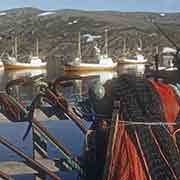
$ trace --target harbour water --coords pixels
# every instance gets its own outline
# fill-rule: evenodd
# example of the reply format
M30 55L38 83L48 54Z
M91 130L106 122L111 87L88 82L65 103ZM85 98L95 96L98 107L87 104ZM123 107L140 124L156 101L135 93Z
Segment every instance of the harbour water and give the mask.
M80 75L83 76L94 77L83 81L75 80L72 87L68 87L61 89L66 98L71 102L75 95L88 95L88 89L94 81L100 80L103 84L109 79L117 76L122 73L133 73L143 75L144 69L144 65L127 65L119 68L117 72L98 72L84 73ZM81 132L75 125L75 124L70 121L64 120L60 121L54 120L46 121L42 124L49 129L57 138L59 140L69 149L76 155L79 157L82 155L83 151L84 138ZM25 152L32 156L32 148L33 150L32 141L32 136L31 132L23 142L22 138L27 128L28 123L6 123L2 122L0 126L0 136L6 137L11 143L15 144ZM4 71L2 68L0 71L0 91L3 92L6 84L11 80L26 76L34 76L43 73L47 78L52 80L59 76L63 74L63 72L56 70L56 71L48 69L48 71L44 70L31 70L9 71ZM31 102L33 97L37 93L35 88L31 87L17 87L16 92L23 100L27 102ZM0 144L0 161L6 161L23 160L15 154L10 151L6 148ZM73 172L72 173L60 172L60 176L65 180L71 180L77 179L78 175L77 173ZM54 158L61 157L60 153L52 146L48 144L48 153L49 157ZM19 176L15 179L33 179L33 176L28 175L26 176ZM86 125L88 126L91 124L87 123ZM55 75L54 72L59 72Z

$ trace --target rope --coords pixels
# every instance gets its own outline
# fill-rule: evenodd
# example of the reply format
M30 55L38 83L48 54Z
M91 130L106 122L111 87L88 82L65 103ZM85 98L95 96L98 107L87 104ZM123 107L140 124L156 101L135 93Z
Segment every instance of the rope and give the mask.
M180 122L175 122L171 123L167 122L143 122L129 121L118 121L125 124L123 125L140 125L155 126L160 126L167 125L168 127L168 125L172 126L176 125L180 125Z

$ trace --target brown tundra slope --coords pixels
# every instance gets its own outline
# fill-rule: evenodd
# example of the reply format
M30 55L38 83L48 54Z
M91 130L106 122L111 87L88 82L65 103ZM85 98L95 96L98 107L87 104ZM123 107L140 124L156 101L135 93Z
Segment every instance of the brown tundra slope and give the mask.
M153 18L165 31L176 43L180 45L180 13L169 13L162 17L159 13L133 12L93 11L71 10L62 10L47 12L38 9L30 8L21 8L19 9L14 9L0 12L0 52L7 52L11 53L13 42L13 40L17 35L18 39L18 51L20 55L25 56L34 51L35 47L35 41L38 37L40 46L40 53L46 60L55 58L64 62L72 60L77 55L77 46L78 32L81 32L82 52L83 59L87 61L93 58L94 54L93 45L94 47L94 42L87 42L87 38L83 38L83 34L100 35L103 37L96 40L102 50L104 46L104 29L108 29L109 45L109 54L113 57L118 57L122 52L123 42L125 38L129 49L135 48L139 42L139 39L142 39L144 52L149 56L156 45L160 47L167 46L171 46L167 40L162 35L158 33L155 27L151 23L150 19Z

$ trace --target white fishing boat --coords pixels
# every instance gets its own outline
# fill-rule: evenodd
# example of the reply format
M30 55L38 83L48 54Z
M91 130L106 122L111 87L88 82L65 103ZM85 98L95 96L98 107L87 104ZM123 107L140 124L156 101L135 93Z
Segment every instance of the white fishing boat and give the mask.
M11 55L7 54L7 58L3 60L4 68L10 70L27 69L41 69L46 68L47 64L46 62L41 62L43 61L39 58L38 45L37 43L36 51L37 55L35 56L31 56L29 57L29 61L27 62L18 62L17 44L17 37L15 40L14 54L13 52L14 55L10 56Z
M139 53L135 54L137 55L129 56L121 57L119 60L119 64L143 64L147 63L148 60L141 54Z
M117 67L117 62L113 62L112 57L111 59L108 55L108 46L107 33L107 29L105 32L105 47L106 51L105 54L101 54L101 52L97 45L94 47L96 51L96 57L97 63L84 63L82 62L81 51L80 34L79 32L78 39L78 56L76 57L74 62L68 63L64 66L64 70L67 71L102 71L111 70Z
M123 55L123 56L119 58L119 64L143 64L147 63L148 60L145 58L143 54L141 54L142 48L142 41L141 39L139 40L140 44L138 48L137 46L137 49L135 53L133 54L127 53L126 50L126 40L124 40Z
M70 63L66 64L64 70L67 71L106 71L111 70L117 67L117 63L114 63L111 58L109 58L105 56L101 57L103 59L100 59L98 64L82 63L77 64L73 63Z

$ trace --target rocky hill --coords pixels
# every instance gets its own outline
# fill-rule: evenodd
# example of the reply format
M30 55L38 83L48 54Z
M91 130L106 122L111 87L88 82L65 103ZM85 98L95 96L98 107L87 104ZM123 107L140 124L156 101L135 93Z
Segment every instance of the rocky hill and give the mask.
M104 30L108 28L109 46L109 52L111 56L116 57L122 53L123 43L124 39L126 39L128 48L133 49L139 43L139 39L142 39L144 52L151 53L153 48L157 45L161 47L166 46L171 46L167 40L162 35L158 33L155 27L151 24L150 19L155 19L155 20L176 43L180 45L180 13L169 13L165 14L138 12L124 12L102 11L63 10L46 12L38 9L30 8L21 8L19 9L14 9L0 12L0 52L11 52L15 37L18 37L18 51L20 55L25 56L35 51L35 42L37 38L39 39L40 49L40 54L47 59L54 57L63 61L73 60L77 53L77 46L78 32L81 32L82 52L83 58L87 60L92 58L94 54L93 47L95 43L87 39L87 34L101 36L102 38L95 39L99 43L99 47L103 49L104 45ZM86 34L86 37L82 37Z

